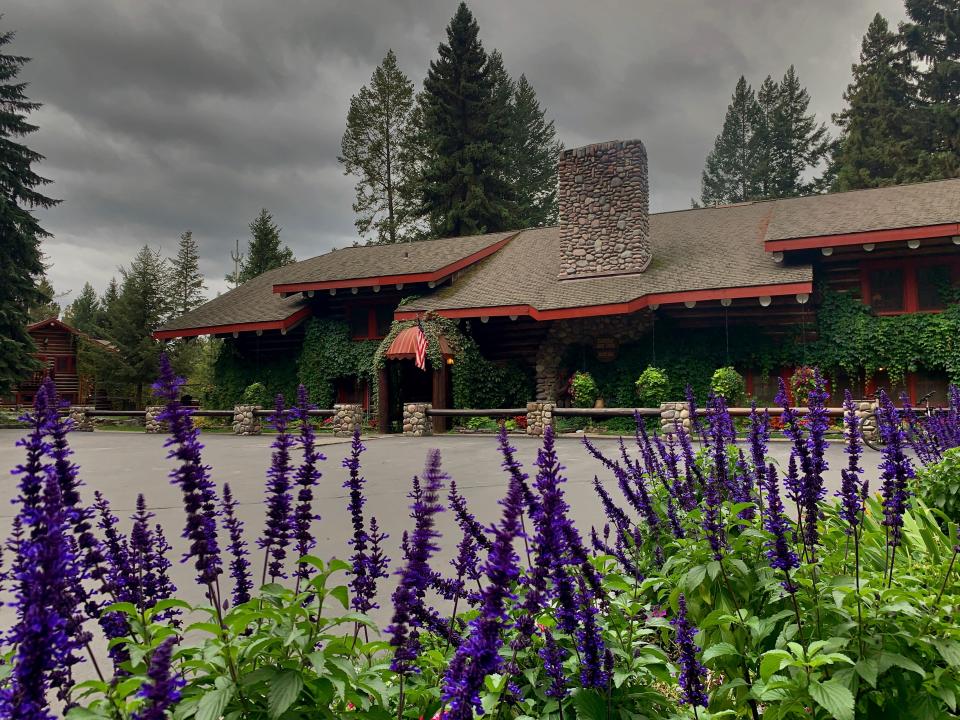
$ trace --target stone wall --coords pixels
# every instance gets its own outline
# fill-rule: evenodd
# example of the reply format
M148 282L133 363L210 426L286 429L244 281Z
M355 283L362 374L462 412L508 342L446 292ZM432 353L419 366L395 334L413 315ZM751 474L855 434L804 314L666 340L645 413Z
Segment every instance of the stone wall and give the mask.
M410 403L404 405L403 418L403 434L416 437L432 435L432 421L427 415L427 410L431 408L431 404L425 403Z
M861 432L864 437L872 441L879 440L879 430L876 412L878 408L878 402L875 400L855 400L855 413L860 425Z
M238 405L234 407L233 430L234 434L244 436L260 435L262 431L261 417L256 415L253 411L262 409L260 405Z
M354 430L358 427L362 428L363 416L362 406L358 404L334 404L333 426L334 436L349 436L353 434Z
M92 411L96 408L92 406L70 406L68 415L72 423L72 430L79 432L93 432L95 427L94 419L86 414L87 410Z
M686 433L690 433L691 429L690 410L689 402L668 402L660 404L660 415L661 435L675 434L678 421Z
M548 332L537 353L535 368L536 374L536 400L556 400L568 378L558 375L565 350L570 344L583 344L592 346L600 359L604 359L600 352L610 353L606 359L614 362L618 345L637 340L649 331L652 321L651 311L643 310L632 314L552 321Z
M529 402L527 405L527 434L533 436L542 436L546 427L553 425L553 412L555 405L549 402Z
M158 416L165 408L165 406L147 406L145 409L145 433L158 434L167 432L167 423L158 420Z
M601 143L563 151L559 163L559 208L561 257L559 278L566 278L642 272L651 260L649 233L649 194L646 150L642 142L636 139Z

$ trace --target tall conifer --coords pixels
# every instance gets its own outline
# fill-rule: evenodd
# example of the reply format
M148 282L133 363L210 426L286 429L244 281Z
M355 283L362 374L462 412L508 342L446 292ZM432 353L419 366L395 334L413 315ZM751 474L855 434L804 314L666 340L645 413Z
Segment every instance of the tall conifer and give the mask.
M22 138L36 131L37 127L27 122L27 116L41 105L26 98L26 83L17 81L17 77L29 58L2 52L3 48L14 40L14 32L0 32L0 166L0 396L6 395L14 384L38 367L31 354L36 349L26 330L29 318L28 309L44 301L40 286L44 273L40 243L48 235L31 211L36 208L49 208L58 203L37 190L50 181L35 173L32 166L44 158L20 142Z
M254 278L265 272L294 262L293 252L286 246L282 245L280 238L280 229L274 222L272 215L264 208L257 217L249 226L251 235L246 256L243 262L238 281L242 283Z
M713 150L708 154L702 177L702 188L701 199L704 204L741 202L757 196L756 179L756 150L754 135L759 125L761 111L754 92L742 75L737 84L725 117L721 133L717 136Z
M187 230L180 235L177 257L168 259L171 265L171 311L174 316L182 315L194 309L205 302L204 290L205 286L204 278L199 267L199 250L191 231Z
M810 98L806 88L802 87L792 64L780 82L777 100L768 123L771 133L772 171L772 197L790 197L810 193L815 187L815 183L805 178L809 171L816 169L827 156L830 146L830 139L825 124L818 123L814 115L808 113Z
M562 145L557 139L553 120L547 121L534 89L525 76L521 75L515 84L512 98L509 147L510 179L513 186L515 201L515 227L522 228L550 225L557 221L557 168Z

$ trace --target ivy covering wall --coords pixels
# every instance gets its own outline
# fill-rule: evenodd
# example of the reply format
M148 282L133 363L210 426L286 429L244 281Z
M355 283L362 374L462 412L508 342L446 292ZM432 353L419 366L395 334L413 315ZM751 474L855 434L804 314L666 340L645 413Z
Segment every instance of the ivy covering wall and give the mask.
M232 341L228 339L224 342L214 365L214 382L208 398L209 407L218 408L232 408L241 398L245 389L250 385L257 382L262 383L266 388L268 397L272 398L279 393L290 399L295 397L298 382L296 363L288 356L269 353L261 353L259 359L254 355L242 356Z
M370 379L372 374L374 356L381 342L374 340L352 340L348 325L340 321L312 318L306 330L305 338L297 364L297 375L309 392L313 403L322 408L331 408L335 401L335 381L340 378Z

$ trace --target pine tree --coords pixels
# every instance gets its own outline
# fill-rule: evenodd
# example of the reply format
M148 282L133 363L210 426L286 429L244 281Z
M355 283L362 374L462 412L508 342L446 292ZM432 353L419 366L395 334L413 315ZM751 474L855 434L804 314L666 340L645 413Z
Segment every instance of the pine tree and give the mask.
M547 121L534 89L525 76L521 75L515 86L512 101L509 145L510 177L516 200L516 211L514 227L521 228L551 225L557 222L557 168L563 145L557 140L553 121Z
M280 228L274 223L272 215L264 208L257 217L249 226L251 234L251 238L238 280L242 283L254 278L265 272L294 262L293 252L287 247L282 245L280 239Z
M420 98L426 148L421 177L417 181L421 212L427 219L433 234L439 236L456 236L498 231L509 228L515 213L512 192L508 182L509 166L503 150L506 140L500 105L495 101L494 86L486 53L478 37L478 25L465 3L461 3L447 29L447 42L438 46L439 57L431 63Z
M923 141L924 147L917 164L910 171L911 179L935 179L960 176L960 2L956 0L906 0L906 11L910 21L901 25L900 30L907 48L920 62L913 70L921 104L916 114L912 133Z
M852 66L853 79L843 96L848 106L832 120L843 132L834 164L836 176L834 190L846 190L889 185L904 181L908 168L916 165L919 149L909 123L917 105L909 79L910 63L901 46L901 39L889 29L887 21L878 12L873 19L863 39L859 63Z
M27 116L39 107L39 103L29 101L25 93L26 83L16 82L16 78L29 58L0 52L0 175L0 302L0 397L6 395L14 384L37 368L37 363L32 357L35 347L26 330L29 309L43 300L40 284L44 271L40 245L41 239L49 236L30 210L53 207L58 201L46 196L36 189L50 182L33 171L31 166L44 158L18 140L38 130L36 126L27 122ZM0 51L14 40L14 32L0 32Z
M753 184L757 197L763 199L775 196L774 167L774 130L772 123L780 97L780 87L769 74L762 83L756 95L759 112L755 129L751 141L751 153L754 159Z
M400 150L410 132L410 118L413 107L413 84L399 68L395 54L391 49L374 72L369 83L351 98L346 129L341 142L341 154L338 158L346 173L358 176L353 207L357 216L355 224L359 233L378 243L393 243L409 239L413 219L409 200L410 194L400 188L411 181Z
M204 292L205 287L204 278L199 268L199 253L197 244L190 231L185 231L180 237L177 257L169 259L172 271L171 276L171 308L174 316L182 315L194 309L205 302Z
M97 337L101 334L102 308L100 300L91 284L87 281L75 300L68 305L64 312L64 322L81 332Z
M791 65L778 86L777 101L767 122L770 130L772 197L789 197L807 194L816 188L814 182L804 180L804 176L810 171L816 169L827 156L831 141L824 123L817 123L815 116L807 113L810 100L807 90L801 86L793 65Z
M101 319L105 320L103 313L109 313L119 297L119 285L115 276L111 280L100 299L100 305L102 309Z
M713 150L708 154L702 177L702 188L701 199L704 204L743 202L758 195L755 184L756 166L754 135L759 124L761 111L753 90L742 75L737 84L725 117L721 133L717 136Z
M38 296L35 301L30 307L28 313L28 319L30 323L34 323L53 318L59 318L61 309L54 289L45 276L40 278L37 284Z

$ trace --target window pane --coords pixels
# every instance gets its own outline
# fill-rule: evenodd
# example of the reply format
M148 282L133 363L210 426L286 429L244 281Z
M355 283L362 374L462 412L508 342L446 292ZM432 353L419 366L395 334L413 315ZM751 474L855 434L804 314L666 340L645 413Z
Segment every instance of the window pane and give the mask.
M946 300L951 296L953 288L951 281L951 268L947 265L933 265L917 268L916 272L918 304L920 310L932 310L943 309L946 305Z
M380 337L384 337L389 333L393 318L393 308L387 304L383 306L378 306L376 309L377 335Z
M903 270L899 268L873 270L869 274L870 297L866 300L873 310L881 312L904 311L904 277Z
M367 308L361 307L355 307L350 310L350 318L351 336L354 338L364 338L368 337L368 330L369 326L368 321L369 316Z

